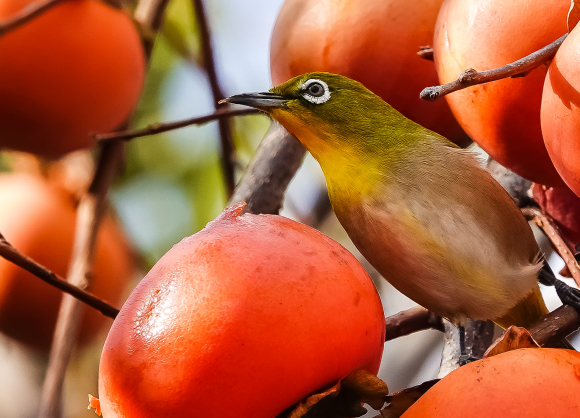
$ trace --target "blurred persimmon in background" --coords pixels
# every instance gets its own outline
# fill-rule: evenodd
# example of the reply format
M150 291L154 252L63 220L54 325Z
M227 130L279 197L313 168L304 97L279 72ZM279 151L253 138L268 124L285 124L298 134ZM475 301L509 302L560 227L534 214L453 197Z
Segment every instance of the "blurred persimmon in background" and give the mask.
M46 157L57 157L74 150L90 147L94 144L89 133L113 130L126 120L137 103L143 83L145 71L144 54L138 33L130 17L123 12L97 0L76 0L63 2L24 25L0 37L0 147L40 154ZM0 0L0 20L5 20L30 4L33 0Z
M38 262L62 277L66 277L72 249L76 219L75 202L67 192L50 183L40 176L26 173L2 173L0 177L0 230L4 237L20 252ZM0 332L36 349L49 350L62 293L28 272L0 257ZM113 304L117 304L124 289L134 275L134 258L133 253L119 227L111 216L106 216L99 231L91 292ZM86 308L79 338L80 343L88 342L108 319L92 308Z

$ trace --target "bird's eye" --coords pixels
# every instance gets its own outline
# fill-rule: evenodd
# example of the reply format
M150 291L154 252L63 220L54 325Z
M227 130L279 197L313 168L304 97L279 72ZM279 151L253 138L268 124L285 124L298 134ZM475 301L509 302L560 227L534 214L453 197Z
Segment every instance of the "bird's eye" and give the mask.
M315 82L315 83L310 84L307 89L307 92L312 96L316 97L320 97L324 95L324 87L320 84Z
M315 104L322 104L330 99L330 91L328 85L324 81L317 79L309 79L302 85L301 89L303 93L303 97L308 101Z

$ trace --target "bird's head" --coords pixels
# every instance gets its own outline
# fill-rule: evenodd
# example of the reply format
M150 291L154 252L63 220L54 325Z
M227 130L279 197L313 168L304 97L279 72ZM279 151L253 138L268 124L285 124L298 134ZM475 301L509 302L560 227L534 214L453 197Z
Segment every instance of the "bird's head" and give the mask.
M291 79L267 92L241 94L226 98L223 102L245 105L260 109L282 124L289 132L296 136L319 161L326 156L352 151L356 153L373 152L379 141L384 146L384 142L389 136L385 129L390 129L389 124L394 121L400 123L405 118L360 83L340 75L322 72L313 72L304 74Z

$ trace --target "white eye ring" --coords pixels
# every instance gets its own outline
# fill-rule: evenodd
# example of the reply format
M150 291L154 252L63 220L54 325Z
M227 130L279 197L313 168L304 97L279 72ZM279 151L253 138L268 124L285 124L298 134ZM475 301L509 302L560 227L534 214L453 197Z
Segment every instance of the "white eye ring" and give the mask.
M301 90L304 91L303 96L305 99L314 104L322 104L326 102L330 99L330 91L328 85L323 81L319 79L310 79L305 82L301 85ZM312 94L308 93L308 89L311 85L316 83L323 87L323 94L319 96L313 96Z

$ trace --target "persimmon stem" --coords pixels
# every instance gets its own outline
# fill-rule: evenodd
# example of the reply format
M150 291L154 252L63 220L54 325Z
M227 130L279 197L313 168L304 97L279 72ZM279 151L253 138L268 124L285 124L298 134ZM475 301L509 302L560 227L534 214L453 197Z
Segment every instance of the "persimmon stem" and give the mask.
M217 111L219 101L225 98L218 76L216 69L212 45L212 35L210 30L205 7L203 0L192 0L200 38L203 67L207 75L213 97L214 107ZM221 117L218 121L220 135L221 153L221 164L228 197L232 196L235 186L235 169L236 165L235 146L233 139L230 120Z
M41 0L29 4L13 15L8 19L0 21L0 37L7 34L9 32L16 29L25 24L66 0Z
M510 77L514 78L524 76L532 70L544 63L552 59L567 36L567 33L557 40L537 51L525 57L501 67L479 72L474 69L468 69L459 75L458 79L447 84L425 88L420 94L421 99L429 101L434 101L441 97L456 91L472 86L486 83Z
M15 248L0 234L0 256L10 262L22 268L52 286L74 297L80 301L97 310L107 317L115 318L120 311L113 306L89 292L75 286L29 257L21 253Z
M431 46L420 46L417 55L422 58L429 61L433 61L434 59L433 51L433 47Z
M151 125L146 128L137 130L95 134L94 137L97 141L110 141L116 139L127 141L136 138L153 135L193 125L201 125L212 121L235 116L242 116L260 113L255 109L241 109L221 108L210 114L204 116L192 118L174 122L164 123L159 123Z
M545 234L550 240L552 244L560 256L564 261L572 277L578 286L580 286L580 267L574 256L567 245L564 240L560 235L557 227L546 214L536 208L529 207L521 209L527 220L532 221L539 227L542 229Z

